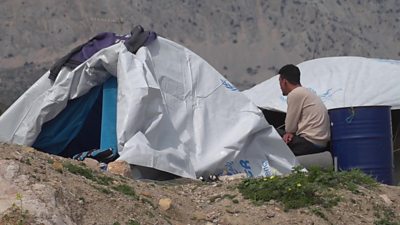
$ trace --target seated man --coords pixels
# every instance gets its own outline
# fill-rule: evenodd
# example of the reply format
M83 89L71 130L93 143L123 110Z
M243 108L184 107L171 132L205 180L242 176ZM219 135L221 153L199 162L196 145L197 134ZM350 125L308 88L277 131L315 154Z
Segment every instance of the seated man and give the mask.
M330 137L330 122L327 110L320 98L313 92L306 88L302 87L300 80L300 71L298 67L290 64L283 67L279 71L279 81L283 96L287 96L287 112L285 120L285 130L279 129L278 130L284 141L296 156L321 152L325 150Z

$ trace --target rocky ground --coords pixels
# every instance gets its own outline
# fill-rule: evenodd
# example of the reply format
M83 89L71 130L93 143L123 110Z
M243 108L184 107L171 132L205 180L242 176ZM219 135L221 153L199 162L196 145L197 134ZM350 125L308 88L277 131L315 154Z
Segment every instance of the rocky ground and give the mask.
M199 224L203 225L220 224L360 224L396 224L400 215L400 188L396 186L381 185L377 188L371 190L360 187L357 194L343 190L338 190L338 194L343 197L339 204L329 209L318 207L303 208L295 210L284 210L280 203L272 200L262 205L256 205L241 196L237 187L243 178L226 177L216 182L203 182L194 180L180 179L165 181L137 181L122 176L100 171L95 163L91 161L84 163L46 154L28 147L5 144L0 144L0 224L99 224L128 225L139 224Z

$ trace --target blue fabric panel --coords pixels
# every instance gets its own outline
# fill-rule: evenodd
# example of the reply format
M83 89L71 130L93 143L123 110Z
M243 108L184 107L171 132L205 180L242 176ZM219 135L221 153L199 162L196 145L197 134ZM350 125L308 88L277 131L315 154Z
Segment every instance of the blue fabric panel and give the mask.
M54 154L58 154L62 152L68 145L77 135L80 131L84 124L88 115L92 108L101 90L100 86L93 88L85 95L79 98L69 101L65 109L61 112L52 120L47 122L42 126L42 130L35 142L32 146L35 148L48 153Z
M103 96L102 113L101 134L100 149L106 149L111 148L116 151L117 147L116 126L116 120L117 98L117 79L113 76L107 80L103 85Z
M97 99L87 117L85 123L78 134L69 144L59 155L65 157L71 158L76 154L91 150L100 148L100 140L101 124L102 102L102 88L101 86Z

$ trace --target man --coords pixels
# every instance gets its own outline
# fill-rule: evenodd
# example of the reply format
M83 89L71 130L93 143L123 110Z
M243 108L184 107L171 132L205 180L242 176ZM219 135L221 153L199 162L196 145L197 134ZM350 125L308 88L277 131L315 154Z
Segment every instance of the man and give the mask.
M330 137L330 125L329 116L326 107L318 96L313 92L306 88L302 87L300 80L300 71L297 66L290 64L282 67L279 71L279 81L283 96L287 96L287 112L285 122L285 130L279 129L278 130L284 141L296 156L321 152L325 150Z

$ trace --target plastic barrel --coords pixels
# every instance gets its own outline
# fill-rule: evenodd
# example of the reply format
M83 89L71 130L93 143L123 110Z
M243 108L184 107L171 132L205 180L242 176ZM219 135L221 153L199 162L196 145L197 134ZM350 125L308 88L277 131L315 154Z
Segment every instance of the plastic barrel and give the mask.
M392 185L393 163L391 117L390 106L363 106L361 107L353 107L332 109L328 110L331 122L331 147L333 156L337 164L338 170L349 170L355 168L359 169L375 178L379 182Z

